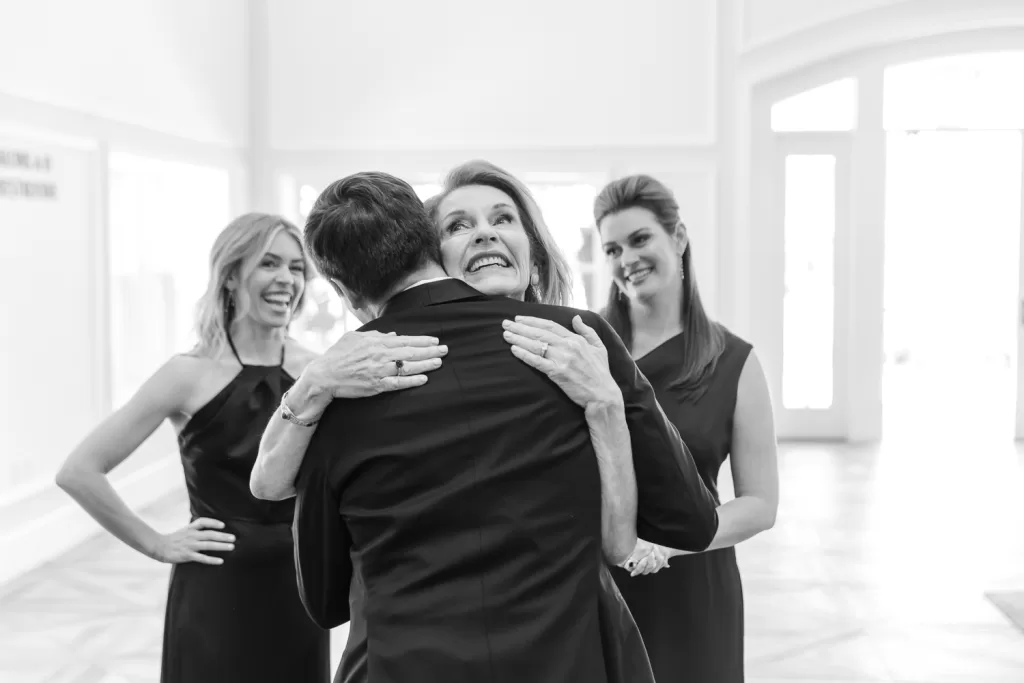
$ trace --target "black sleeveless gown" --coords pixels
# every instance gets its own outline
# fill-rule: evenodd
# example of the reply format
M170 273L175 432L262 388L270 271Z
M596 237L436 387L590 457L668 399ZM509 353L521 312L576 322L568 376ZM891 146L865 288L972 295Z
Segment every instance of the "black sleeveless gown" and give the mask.
M221 566L182 562L172 567L165 618L161 683L323 683L329 680L329 634L310 620L298 596L291 530L294 501L270 502L254 499L249 490L250 473L257 456L260 439L281 398L294 381L283 369L284 353L281 366L243 365L238 375L192 417L178 437L193 520L202 516L220 520L236 538L234 551L214 554L225 559Z
M734 548L729 548L672 558L669 566L657 573L631 578L625 570L612 568L613 576L641 632L658 683L741 683L744 679L744 621L742 586ZM637 365L654 387L658 401L690 449L705 484L720 503L717 487L718 471L731 452L733 420L739 377L751 349L750 345L726 330L726 345L704 395L697 401L684 400L669 386L677 375L684 342L682 334L671 338L637 361Z

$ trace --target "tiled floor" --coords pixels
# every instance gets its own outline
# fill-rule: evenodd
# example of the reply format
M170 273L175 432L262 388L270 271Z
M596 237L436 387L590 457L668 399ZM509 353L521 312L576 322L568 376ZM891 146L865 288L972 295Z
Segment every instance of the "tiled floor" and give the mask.
M1024 683L1024 636L982 594L987 590L1024 588L1024 459L1019 448L937 438L933 443L888 441L885 446L860 449L843 446L791 445L782 448L782 503L776 528L740 547L747 608L747 667L749 683L898 681L908 683ZM157 681L167 570L102 535L0 590L0 680L4 683L144 683ZM169 498L145 512L158 528L171 529L187 514L182 495ZM343 628L335 636L335 658L346 638Z

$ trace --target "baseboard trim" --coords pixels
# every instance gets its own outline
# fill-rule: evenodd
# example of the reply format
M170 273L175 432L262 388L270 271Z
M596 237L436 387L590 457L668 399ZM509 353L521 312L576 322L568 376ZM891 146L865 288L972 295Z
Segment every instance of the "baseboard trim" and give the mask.
M0 587L58 556L103 530L96 522L72 500L67 498L67 502L39 517L27 521L12 532L0 537L0 556L5 559L0 565ZM112 484L130 507L136 510L157 501L182 486L182 476L178 459L168 457L121 478L113 477ZM42 489L38 495L50 493L49 489Z

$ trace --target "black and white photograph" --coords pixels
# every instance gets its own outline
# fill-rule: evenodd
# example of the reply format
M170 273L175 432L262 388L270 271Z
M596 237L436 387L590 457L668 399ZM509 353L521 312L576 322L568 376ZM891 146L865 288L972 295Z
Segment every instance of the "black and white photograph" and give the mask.
M0 258L7 281L0 346L0 680L4 683L1024 683L1024 0L482 0L0 0Z

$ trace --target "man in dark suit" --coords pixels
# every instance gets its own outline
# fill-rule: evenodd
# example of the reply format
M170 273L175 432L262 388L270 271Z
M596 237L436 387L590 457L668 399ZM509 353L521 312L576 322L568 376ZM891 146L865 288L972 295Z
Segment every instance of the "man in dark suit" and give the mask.
M372 320L361 329L438 337L450 349L443 366L421 387L355 400L335 400L321 418L296 482L295 544L300 593L312 618L327 629L349 620L349 589L355 576L352 637L357 641L362 676L371 683L435 681L447 683L600 682L621 680L632 669L639 681L652 680L635 627L610 584L602 555L602 482L585 412L548 378L514 357L502 335L502 322L524 314L569 326L575 314L596 331L608 351L610 369L621 390L637 484L636 531L653 543L691 550L706 549L717 529L716 507L684 445L615 333L594 313L485 296L461 281L447 278L439 263L439 238L411 187L386 174L365 173L338 181L322 193L307 221L306 240L315 261L353 308Z

